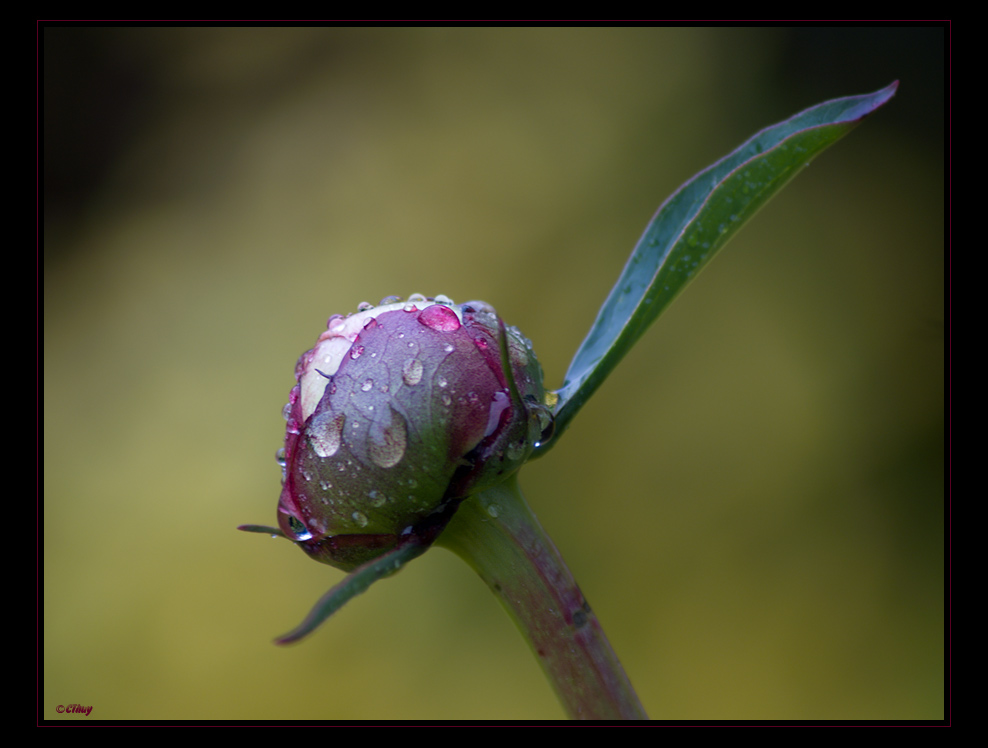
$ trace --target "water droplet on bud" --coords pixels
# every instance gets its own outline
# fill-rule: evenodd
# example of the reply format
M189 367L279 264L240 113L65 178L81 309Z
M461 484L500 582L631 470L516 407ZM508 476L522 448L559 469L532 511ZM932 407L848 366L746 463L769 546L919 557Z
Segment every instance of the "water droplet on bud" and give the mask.
M366 527L368 523L368 518L362 513L358 511L354 511L351 516L356 523L361 527Z
M413 386L419 383L423 374L423 365L421 361L417 359L408 359L403 366L402 377L406 385Z
M359 303L357 308L359 312L363 312L368 311L374 308L373 304L366 302Z
M454 311L448 307L437 304L426 308L419 314L418 321L425 326L437 331L444 332L452 332L457 330L461 327L459 319Z
M370 458L374 463L383 468L389 468L399 463L404 456L407 443L407 426L404 417L393 408L389 408L390 412L390 419L386 415L377 420L372 422L369 430L368 451Z
M323 458L331 457L339 450L342 440L342 432L345 421L345 415L341 413L334 416L331 411L324 411L313 416L306 433L310 444L317 455Z
M288 521L291 532L295 535L295 540L300 541L311 539L313 535L300 520L293 516L289 515Z

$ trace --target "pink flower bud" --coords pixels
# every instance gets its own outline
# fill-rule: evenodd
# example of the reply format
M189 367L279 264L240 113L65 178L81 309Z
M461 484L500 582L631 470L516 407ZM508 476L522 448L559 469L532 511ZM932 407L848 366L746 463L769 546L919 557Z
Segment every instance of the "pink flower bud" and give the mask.
M390 296L377 307L362 303L357 314L332 316L313 349L303 354L296 365L296 384L285 408L287 424L283 460L283 487L279 503L279 523L282 531L314 558L348 571L395 546L401 537L432 523L437 513L450 515L460 500L506 478L523 464L552 421L544 404L541 369L528 341L515 328L506 328L508 362L502 363L499 322L493 309L483 301L457 305L443 295L430 300L417 293L404 302ZM517 391L504 372L508 365Z

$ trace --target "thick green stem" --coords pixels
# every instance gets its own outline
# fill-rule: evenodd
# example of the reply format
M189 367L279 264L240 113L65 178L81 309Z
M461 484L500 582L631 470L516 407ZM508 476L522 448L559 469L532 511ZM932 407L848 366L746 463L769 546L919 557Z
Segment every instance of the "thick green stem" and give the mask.
M648 719L606 636L557 550L527 505L514 477L504 483L464 501L436 543L456 553L475 569L499 599L527 640L569 716L575 719Z

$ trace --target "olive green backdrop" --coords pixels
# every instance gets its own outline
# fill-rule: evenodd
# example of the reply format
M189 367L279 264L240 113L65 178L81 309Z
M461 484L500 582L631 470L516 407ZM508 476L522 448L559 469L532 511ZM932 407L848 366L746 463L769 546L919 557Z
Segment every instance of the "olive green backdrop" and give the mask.
M92 705L91 719L543 719L563 716L532 655L484 585L453 555L438 548L352 602L311 639L289 649L272 646L342 574L312 562L288 543L234 531L238 523L274 523L280 477L275 461L294 364L333 314L397 293L486 299L532 340L554 387L651 214L678 185L763 127L828 98L872 91L900 78L897 98L817 161L763 211L644 337L549 455L521 473L527 498L573 569L652 717L674 719L934 719L944 717L944 31L940 29L624 29L48 28L42 30L44 159L41 715L56 720L58 704Z

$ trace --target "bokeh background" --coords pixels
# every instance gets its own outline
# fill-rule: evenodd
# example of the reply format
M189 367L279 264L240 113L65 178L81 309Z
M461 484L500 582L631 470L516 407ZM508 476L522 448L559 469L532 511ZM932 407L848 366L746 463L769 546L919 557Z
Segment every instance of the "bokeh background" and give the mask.
M564 715L525 644L480 580L456 556L437 548L351 603L312 638L290 649L272 646L342 574L312 562L290 544L234 530L241 523L274 524L280 474L274 461L296 357L313 343L328 316L395 293L486 299L534 341L550 386L560 385L567 364L653 211L678 185L763 127L827 98L869 92L901 79L896 99L820 158L754 219L642 339L547 457L524 468L522 489L583 587L652 717L672 719L936 719L944 717L945 622L944 359L944 30L940 28L42 28L43 208L42 718L57 719L58 704L92 705L92 719L551 719Z

